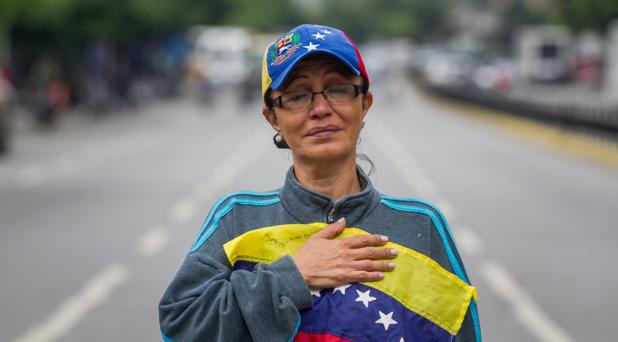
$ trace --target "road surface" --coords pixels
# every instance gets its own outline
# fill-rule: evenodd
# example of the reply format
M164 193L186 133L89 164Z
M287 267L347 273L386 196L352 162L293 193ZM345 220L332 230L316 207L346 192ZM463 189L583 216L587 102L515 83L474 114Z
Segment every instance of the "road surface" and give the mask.
M280 187L292 156L272 146L272 131L261 116L258 102L242 107L232 96L224 96L209 106L187 98L157 102L135 111L96 122L80 119L65 122L58 130L45 134L27 130L16 135L14 155L0 161L0 325L4 341L160 341L157 314L158 300L180 264L211 205L223 194L237 190L266 191ZM618 169L535 142L524 135L514 135L476 118L470 112L430 99L400 79L398 86L374 86L376 103L369 113L359 149L370 157L377 167L371 176L378 190L391 195L423 198L436 204L446 213L472 281L479 291L479 310L484 341L615 341L615 328L618 323L618 273L614 262L618 259Z

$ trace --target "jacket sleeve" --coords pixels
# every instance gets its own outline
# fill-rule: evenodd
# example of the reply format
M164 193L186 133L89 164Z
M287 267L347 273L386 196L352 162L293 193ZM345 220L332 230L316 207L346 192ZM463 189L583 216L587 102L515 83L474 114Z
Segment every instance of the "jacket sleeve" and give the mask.
M450 265L451 271L466 283L471 284L463 262L456 245L454 238L451 233L450 228L443 214L435 206L427 205L426 208L430 210L434 230L437 234L432 242L432 249L435 254L433 255L441 265ZM455 342L482 342L479 318L477 308L475 302L471 301L460 329L455 337Z
M232 270L223 249L225 225L221 225L217 230L203 245L193 252L189 253L160 301L159 310L161 332L165 340L183 341L288 341L296 334L300 320L299 311L311 307L312 303L310 291L290 256L285 256L270 265L258 264L253 271L239 270Z
M477 338L475 330L473 324L471 313L471 309L469 308L464 318L461 328L455 338L455 342L474 342L481 341L480 336Z
M471 302L463 321L461 328L455 338L455 342L482 342L482 338L480 330L480 323L476 305L472 300ZM464 264L456 246L454 239L450 232L444 216L440 214L441 217L446 228L446 235L448 244L442 246L446 249L449 248L454 256L454 263L459 264L460 271L458 276L468 283L470 283Z

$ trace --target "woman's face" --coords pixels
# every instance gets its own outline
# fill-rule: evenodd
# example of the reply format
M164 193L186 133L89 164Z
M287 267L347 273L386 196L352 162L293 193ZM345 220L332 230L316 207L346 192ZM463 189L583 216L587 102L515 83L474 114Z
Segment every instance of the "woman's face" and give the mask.
M372 93L361 94L348 103L334 105L328 102L322 94L316 94L312 103L305 108L292 110L276 107L271 110L264 106L263 115L287 142L296 160L301 159L306 162L333 161L349 158L355 158L357 141L362 128L365 115L372 103ZM271 91L270 99L275 99L283 94L294 91L301 91L320 92L329 87L336 85L362 85L362 78L355 75L334 58L325 56L319 56L303 60L288 78L286 85L281 89Z

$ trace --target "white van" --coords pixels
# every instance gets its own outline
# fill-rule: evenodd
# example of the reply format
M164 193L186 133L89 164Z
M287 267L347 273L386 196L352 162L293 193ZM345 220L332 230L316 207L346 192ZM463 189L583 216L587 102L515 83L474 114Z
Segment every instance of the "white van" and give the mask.
M245 29L238 27L233 27L201 26L193 29L195 36L193 56L192 61L195 67L200 68L200 73L206 82L215 87L231 85L233 86L245 82L250 75L249 55L251 44L251 38L249 32Z

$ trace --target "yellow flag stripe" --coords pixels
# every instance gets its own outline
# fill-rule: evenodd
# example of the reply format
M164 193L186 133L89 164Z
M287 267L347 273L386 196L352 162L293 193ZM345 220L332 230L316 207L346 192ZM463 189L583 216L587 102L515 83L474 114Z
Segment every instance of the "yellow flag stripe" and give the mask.
M394 298L410 310L430 320L454 335L459 331L471 299L477 299L476 289L443 268L432 259L411 249L388 241L385 247L394 248L400 252L394 260L396 267L394 271L385 273L384 279L376 282L368 282L363 284L381 291ZM248 261L269 264L286 255L294 255L306 241L312 235L325 227L325 223L314 223L310 224L289 224L262 228L250 231L226 243L224 249L232 266L237 261ZM347 228L336 238L345 238L369 233L357 228Z
M265 52L264 52L262 64L262 96L264 96L269 87L272 82L272 81L268 73L267 59L268 53L268 47L267 47Z

